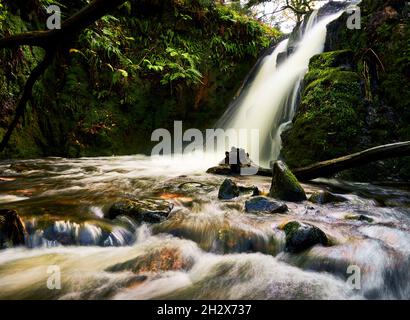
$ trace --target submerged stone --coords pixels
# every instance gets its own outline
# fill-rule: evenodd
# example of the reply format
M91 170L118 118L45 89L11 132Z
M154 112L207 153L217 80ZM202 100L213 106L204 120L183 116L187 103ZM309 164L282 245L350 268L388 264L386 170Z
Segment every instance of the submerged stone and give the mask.
M310 202L318 204L337 203L348 201L345 197L333 194L333 193L326 191L320 191L312 194L309 199Z
M298 253L303 251L317 244L328 245L329 241L326 235L323 231L316 227L312 225L295 221L287 223L283 228L286 234L286 240L285 251L293 253Z
M286 201L299 202L306 200L307 198L304 190L297 179L283 161L276 161L273 166L272 181L269 196L275 198Z
M286 204L280 203L272 200L266 197L260 196L249 199L245 203L245 211L249 213L257 213L261 212L272 213L283 213L289 210Z
M240 193L239 188L235 182L234 182L230 179L225 179L221 186L220 187L218 194L218 198L222 200L230 200L239 196Z
M345 215L345 219L350 220L365 221L369 223L375 222L373 221L375 220L365 215L358 215L350 214L346 216Z
M169 271L189 270L193 264L193 260L185 256L179 248L175 247L163 247L165 248L156 249L146 254L122 263L114 265L106 269L106 271L113 272L131 271L134 273L145 273L156 272L154 273Z
M128 216L138 222L156 223L164 221L168 216L172 210L174 205L164 200L150 199L146 199L144 200L124 200L113 204L108 213L108 218L114 219L118 216L123 215Z
M15 210L3 209L0 212L0 249L21 245L25 245L25 238L26 232L24 224L19 216Z

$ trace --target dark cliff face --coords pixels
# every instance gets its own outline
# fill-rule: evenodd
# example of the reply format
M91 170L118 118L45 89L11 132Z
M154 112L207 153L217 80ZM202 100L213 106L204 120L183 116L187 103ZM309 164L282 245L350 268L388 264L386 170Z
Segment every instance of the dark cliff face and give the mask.
M361 20L361 30L348 30L346 23L349 16L346 12L340 18L329 25L324 54L314 57L311 62L309 72L306 76L299 111L294 120L293 128L283 135L284 143L283 155L290 165L294 167L328 159L379 145L400 141L410 140L410 51L409 8L404 0L380 1L363 0L360 5L362 15ZM410 178L410 159L403 158L376 163L342 175L348 178L367 180L372 180L392 178L405 180ZM331 104L337 105L337 109L331 111Z

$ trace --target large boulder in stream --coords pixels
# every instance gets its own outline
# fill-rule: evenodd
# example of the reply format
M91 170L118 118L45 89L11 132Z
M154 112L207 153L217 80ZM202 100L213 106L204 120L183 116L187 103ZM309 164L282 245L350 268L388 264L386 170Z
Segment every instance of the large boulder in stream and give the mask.
M337 203L344 202L348 200L346 198L342 196L336 195L330 192L321 190L323 191L316 192L311 195L309 199L310 202L318 204Z
M250 199L245 202L245 211L249 213L283 213L288 211L288 208L286 204L277 202L270 199L266 197L260 196L256 197L254 197Z
M26 232L24 224L19 216L15 210L3 209L0 212L0 249L21 245L25 245L25 236Z
M324 232L318 228L312 225L295 221L291 221L284 225L283 229L286 235L286 240L285 251L292 253L298 253L306 250L315 245L320 244L325 246L329 244L328 238Z
M271 187L269 195L271 197L279 199L284 201L299 202L307 200L307 198L304 190L297 179L284 162L280 161L276 161L273 166Z
M222 200L230 200L239 196L240 192L239 188L235 182L234 182L230 179L225 179L221 186L220 187L218 194L218 198Z
M108 212L108 218L114 219L118 216L125 215L140 223L144 222L149 223L158 223L164 221L168 216L172 210L174 205L171 203L163 200L155 199L145 199L143 200L123 200L112 205Z

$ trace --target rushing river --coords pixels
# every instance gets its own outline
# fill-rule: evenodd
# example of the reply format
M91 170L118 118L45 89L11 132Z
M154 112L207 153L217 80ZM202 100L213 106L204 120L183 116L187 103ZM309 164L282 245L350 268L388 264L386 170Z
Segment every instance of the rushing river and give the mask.
M347 198L348 202L322 205L305 202L297 204L288 202L289 212L285 214L246 214L243 203L252 195L246 193L231 201L217 200L218 189L224 178L204 173L206 169L215 164L215 159L196 157L180 159L160 158L153 159L143 156L94 158L70 160L55 158L0 163L0 208L16 209L24 221L27 231L26 246L0 251L0 299L350 299L410 299L410 192L408 186L392 187L327 180L303 185L308 194L318 190L330 190ZM140 199L165 199L175 205L167 221L155 225L137 224L124 216L111 221L103 217L113 203L123 198ZM333 245L329 247L316 246L300 254L291 254L284 251L285 235L278 227L288 220L304 221L319 227L332 239ZM241 185L256 186L263 191L269 191L270 179L261 177L239 177L233 179ZM58 266L61 271L61 290L50 290L47 286L49 266ZM347 270L353 264L361 269L360 290L349 285ZM346 219L347 214L371 217L373 222Z

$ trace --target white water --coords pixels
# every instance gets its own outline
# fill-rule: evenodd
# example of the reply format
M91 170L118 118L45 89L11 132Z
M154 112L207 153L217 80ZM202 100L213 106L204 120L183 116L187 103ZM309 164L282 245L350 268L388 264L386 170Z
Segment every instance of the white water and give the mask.
M239 147L246 149L250 154L251 158L262 166L269 166L271 160L275 160L279 157L281 146L280 134L293 118L296 111L297 99L301 81L308 68L310 59L315 55L323 52L328 24L338 18L343 13L341 12L325 17L317 21L317 12L314 12L309 18L302 38L296 46L296 51L283 62L277 66L277 56L287 50L288 40L280 42L273 53L265 58L261 65L255 78L248 89L244 91L233 106L225 114L219 122L224 129L247 130L259 130L259 151L253 149L248 140L239 141Z

